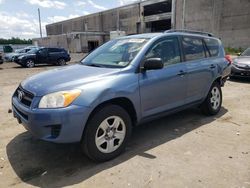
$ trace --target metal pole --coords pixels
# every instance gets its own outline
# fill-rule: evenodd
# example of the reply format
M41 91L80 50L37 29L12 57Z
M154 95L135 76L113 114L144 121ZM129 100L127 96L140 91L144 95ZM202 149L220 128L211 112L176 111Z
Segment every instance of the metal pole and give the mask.
M42 39L42 34L41 21L40 13L40 9L38 8L39 24L40 32L40 36Z

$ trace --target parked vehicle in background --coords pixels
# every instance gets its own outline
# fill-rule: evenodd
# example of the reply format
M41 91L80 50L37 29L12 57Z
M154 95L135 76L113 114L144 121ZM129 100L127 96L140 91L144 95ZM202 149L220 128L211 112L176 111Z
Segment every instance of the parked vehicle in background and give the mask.
M4 60L8 62L12 62L20 56L26 53L32 49L34 48L38 48L34 46L29 46L31 47L22 48L24 49L18 49L14 51L16 52L12 53L6 53L4 57Z
M35 136L44 140L59 143L81 142L83 149L87 156L96 161L106 161L118 156L124 149L129 139L133 126L178 111L195 106L199 106L205 115L215 115L220 111L222 100L222 93L221 89L230 73L231 65L225 57L225 52L220 40L206 33L186 31L168 31L164 33L144 34L124 37L110 41L95 50L82 60L80 64L61 69L53 70L33 76L22 82L15 92L12 98L12 105L14 116L21 123Z
M15 59L15 62L20 65L24 67L31 68L35 66L37 64L54 64L59 65L61 66L67 64L65 63L71 60L70 56L66 50L62 48L46 48L42 47L40 48L34 48L25 54L22 55Z
M235 58L233 61L231 73L231 77L250 77L250 48L247 48L243 53L238 56L240 57Z
M13 52L13 50L12 46L8 45L4 45L3 48L3 52L5 53L9 53Z
M0 52L0 64L3 64L2 54Z

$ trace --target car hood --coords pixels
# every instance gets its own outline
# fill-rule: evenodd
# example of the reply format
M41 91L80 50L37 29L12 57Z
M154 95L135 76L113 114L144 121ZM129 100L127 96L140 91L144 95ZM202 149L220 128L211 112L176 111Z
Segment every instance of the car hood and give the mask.
M61 68L52 70L37 74L23 81L21 85L24 89L32 93L36 96L43 96L49 93L66 90L75 89L87 84L108 78L112 78L117 75L120 71L120 69L103 68L97 67L92 67L79 64Z
M234 59L235 62L243 64L247 64L250 65L250 57L249 56L245 56L245 58L243 55L242 57L238 57Z
M4 57L11 57L15 55L18 55L20 53L9 53L4 55L6 56Z
M27 54L25 53L16 53L11 56L19 56Z
M18 56L20 58L24 58L35 57L37 55L35 54L29 54L25 53Z

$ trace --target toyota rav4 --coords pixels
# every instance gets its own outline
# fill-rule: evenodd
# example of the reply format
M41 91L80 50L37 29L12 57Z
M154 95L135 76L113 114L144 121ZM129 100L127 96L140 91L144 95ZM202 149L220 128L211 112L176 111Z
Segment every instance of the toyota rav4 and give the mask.
M156 118L194 106L200 107L203 112L208 115L215 115L220 111L222 100L222 93L221 88L229 75L231 66L225 55L221 41L210 34L191 31L170 30L163 33L156 33L128 36L109 41L91 53L78 64L38 74L23 81L14 93L12 100L13 114L22 125L36 137L44 140L59 143L81 142L82 148L88 157L96 161L106 161L118 156L124 149L129 139L133 126Z

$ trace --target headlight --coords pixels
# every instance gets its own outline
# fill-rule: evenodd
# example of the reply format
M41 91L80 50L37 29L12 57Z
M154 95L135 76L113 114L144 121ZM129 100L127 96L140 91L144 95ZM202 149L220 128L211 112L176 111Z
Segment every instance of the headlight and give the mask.
M39 108L60 108L69 106L80 94L81 92L81 90L72 90L68 91L62 91L49 94L46 95L42 97L39 104Z

